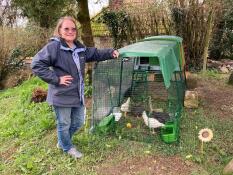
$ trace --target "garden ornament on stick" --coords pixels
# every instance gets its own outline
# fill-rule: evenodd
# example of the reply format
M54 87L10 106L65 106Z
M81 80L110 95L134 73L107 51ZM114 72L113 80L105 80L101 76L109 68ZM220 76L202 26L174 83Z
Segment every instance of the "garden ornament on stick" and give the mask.
M204 145L204 142L209 142L211 141L213 137L213 133L211 129L205 128L203 129L201 129L198 134L198 137L201 142L201 152L203 155L204 151L204 147L203 149Z

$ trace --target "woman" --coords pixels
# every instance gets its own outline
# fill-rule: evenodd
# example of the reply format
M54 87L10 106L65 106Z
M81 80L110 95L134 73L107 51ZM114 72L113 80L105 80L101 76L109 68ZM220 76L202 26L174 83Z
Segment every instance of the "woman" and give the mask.
M35 56L32 62L31 67L35 75L39 76L43 80L49 84L47 99L48 103L53 106L56 115L58 143L57 146L70 155L75 158L82 158L82 153L78 152L72 143L72 136L84 123L85 118L84 113L84 82L85 62L97 61L101 61L109 59L117 58L119 54L118 51L111 49L105 49L99 50L93 47L88 48L77 41L77 30L76 21L71 17L62 17L58 22L54 32L54 38L51 38L50 42L41 49Z

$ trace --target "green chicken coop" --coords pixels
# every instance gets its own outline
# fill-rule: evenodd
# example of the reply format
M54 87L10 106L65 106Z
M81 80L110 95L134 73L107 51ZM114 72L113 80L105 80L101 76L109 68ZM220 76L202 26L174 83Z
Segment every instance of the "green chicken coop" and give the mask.
M127 98L131 97L130 108L133 110L141 109L141 112L145 110L149 117L153 117L153 113L159 117L164 116L169 116L163 120L164 125L161 129L161 137L164 142L169 143L178 141L179 137L179 130L180 118L183 106L185 90L185 72L184 68L185 64L184 53L182 43L182 38L175 36L152 36L132 44L119 49L120 55L120 59L109 60L97 63L93 72L93 94L92 117L92 126L93 128L99 124L107 116L112 113L114 109L120 109L121 105L125 102Z

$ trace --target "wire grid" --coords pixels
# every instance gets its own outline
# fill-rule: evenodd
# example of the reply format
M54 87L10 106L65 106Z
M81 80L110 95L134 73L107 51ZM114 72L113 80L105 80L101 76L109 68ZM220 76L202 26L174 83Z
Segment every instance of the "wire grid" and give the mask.
M131 96L130 94L133 104L133 106L137 106L141 105L141 106L145 107L145 105L143 105L146 101L148 97L148 84L147 82L148 72L143 70L134 70L132 76L131 92L130 91Z
M185 88L185 76L183 71L177 71L173 73L173 75L170 86L168 89L168 96L169 108L169 112L175 117L180 117L182 108L183 106L184 100Z
M161 121L164 121L165 127L161 132L162 138L165 142L169 143L174 142L179 140L180 126L180 118L183 106L184 94L185 88L185 84L184 73L180 71L173 72L173 78L172 78L170 87L167 90L163 81L163 77L162 72L144 71L145 75L154 74L149 77L140 79L136 79L140 84L140 85L135 88L132 88L132 97L133 101L131 104L131 114L138 116L138 108L143 108L143 110L147 111L148 117L155 118ZM134 96L139 96L146 94L145 100L136 98ZM155 112L159 110L164 112ZM139 77L144 77L143 75ZM141 87L144 86L144 89Z
M93 101L92 122L92 126L95 126L99 121L112 112L113 107L117 107L124 99L124 97L127 93L131 86L133 66L133 59L116 59L112 60L109 60L97 63L97 64L94 69L93 74L93 97L92 95Z
M122 58L122 71L121 80L119 85L120 87L120 91L119 100L117 106L120 106L121 104L125 99L126 98L131 96L130 92L131 90L132 81L132 77L134 65L134 58Z
M137 116L141 115L144 110L149 112L147 116L152 117L156 113L150 113L151 109L149 107L149 97L151 98L152 108L155 109L162 109L163 113L158 113L155 115L168 115L170 116L168 120L165 124L172 125L174 128L175 135L175 139L178 140L179 135L180 117L183 105L185 86L185 79L184 72L178 71L174 72L172 78L170 87L167 90L163 81L163 77L162 73L158 71L156 72L145 70L134 70L134 65L135 61L134 58L122 58L124 59L110 60L98 63L94 70L93 79L93 114L92 112L93 119L92 126L95 126L102 119L106 116L111 113L113 108L121 106L122 103L125 102L128 97L131 97L131 101L130 104L131 110L134 108L134 112L132 110L130 115L133 117L135 115ZM166 134L170 133L170 129L162 131ZM132 118L132 122L134 119Z
M142 111L142 109L146 111L151 111L149 103L151 104L154 110L155 109L161 108L165 111L166 111L167 101L167 89L166 89L163 81L163 77L161 72L156 72L144 70L135 70L132 77L133 77L131 89L131 108L137 111L136 107L137 108L140 108ZM149 98L151 99L150 102L149 102Z
M170 143L175 141L179 141L180 129L180 118L183 107L183 103L185 90L185 84L184 73L181 71L177 71L173 73L173 77L171 81L170 86L168 89L168 105L167 109L170 117L170 120L166 123L165 128L162 128L162 130L161 134L164 141Z

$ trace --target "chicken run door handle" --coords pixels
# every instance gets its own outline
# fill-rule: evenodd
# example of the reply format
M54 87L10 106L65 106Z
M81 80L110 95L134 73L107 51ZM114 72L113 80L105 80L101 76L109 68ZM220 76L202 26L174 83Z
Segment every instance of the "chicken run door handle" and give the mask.
M122 58L121 61L124 62L128 62L129 60L129 58Z

